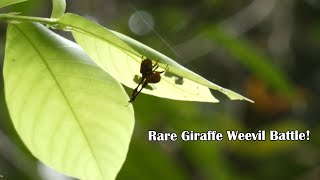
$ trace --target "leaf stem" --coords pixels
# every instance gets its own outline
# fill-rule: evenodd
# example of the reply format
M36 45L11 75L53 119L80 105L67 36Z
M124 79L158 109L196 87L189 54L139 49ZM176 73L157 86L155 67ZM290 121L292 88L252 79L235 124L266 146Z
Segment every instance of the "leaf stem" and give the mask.
M0 14L0 21L6 21L10 22L10 21L27 22L37 22L45 24L52 25L56 24L57 19L49 18L35 17L27 16L23 16L12 14Z

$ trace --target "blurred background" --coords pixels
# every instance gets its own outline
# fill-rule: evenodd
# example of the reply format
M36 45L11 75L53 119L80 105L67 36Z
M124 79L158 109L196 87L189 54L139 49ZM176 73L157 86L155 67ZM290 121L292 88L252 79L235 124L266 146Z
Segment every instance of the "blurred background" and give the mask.
M239 1L227 0L117 0L79 0L75 1L67 1L67 11L87 17L110 29L123 33L167 55L186 67L215 83L240 93L254 100L254 104L243 101L231 101L219 93L211 91L221 102L217 104L174 101L141 94L134 103L136 123L127 159L117 179L176 179L204 180L223 179L263 180L277 179L320 180L320 108L320 1L314 0L245 0ZM15 180L21 179L30 180L64 180L73 179L59 174L41 164L26 149L13 128L4 99L3 84L3 76L0 80L0 174L2 179ZM148 142L148 130L180 133L184 130L200 131L215 130L222 132L226 130L237 130L245 132L252 132L271 129L280 131L297 130L311 132L310 141L230 141L226 140L219 142L215 141L199 142L201 141ZM3 9L0 12L23 12L23 15L50 17L51 11L51 1L31 0L27 2ZM6 24L0 23L0 57L1 75L4 52ZM68 38L73 39L68 32L58 32ZM133 90L127 88L128 94Z

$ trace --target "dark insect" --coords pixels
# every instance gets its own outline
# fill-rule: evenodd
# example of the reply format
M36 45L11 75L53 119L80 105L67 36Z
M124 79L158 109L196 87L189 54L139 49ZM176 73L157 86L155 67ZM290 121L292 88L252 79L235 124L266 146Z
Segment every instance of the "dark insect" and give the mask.
M157 63L154 64L156 65L152 65L152 61L151 60L147 58L141 62L140 71L140 72L142 75L141 81L140 82L137 87L133 90L132 95L129 101L127 102L131 103L134 101L137 96L142 90L144 88L149 84L147 83L158 83L161 79L161 78L160 74L164 72L165 71L156 71L158 68L159 67ZM141 86L140 90L137 89Z

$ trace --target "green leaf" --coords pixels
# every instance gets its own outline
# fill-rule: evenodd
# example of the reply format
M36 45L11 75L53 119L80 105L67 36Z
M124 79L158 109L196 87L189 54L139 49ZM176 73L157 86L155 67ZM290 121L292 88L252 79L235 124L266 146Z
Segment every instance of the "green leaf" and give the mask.
M107 180L115 178L125 160L134 125L134 117L132 105L125 107L128 97L120 83L96 66L92 61L81 49L78 45L55 34L39 24L22 23L17 25L9 24L8 28L7 37L4 69L5 95L11 118L18 133L32 154L48 165L66 174L82 179Z
M60 18L65 12L66 7L66 3L65 0L52 0L52 11L51 18Z
M218 102L218 100L211 95L209 88L220 91L233 100L246 100L252 102L252 101L230 90L221 87L209 81L180 65L168 57L143 44L124 35L107 29L91 21L79 16L72 14L64 14L57 22L58 24L62 24L70 28L76 40L79 44L100 67L122 83L123 84L131 88L135 88L139 82L136 78L141 76L139 72L142 56L147 57L159 63L159 71L166 69L166 74L165 72L160 83L150 86L149 89L144 89L142 92L156 96L178 100L212 102Z
M0 8L7 6L8 6L18 3L23 2L28 0L1 0L0 3Z

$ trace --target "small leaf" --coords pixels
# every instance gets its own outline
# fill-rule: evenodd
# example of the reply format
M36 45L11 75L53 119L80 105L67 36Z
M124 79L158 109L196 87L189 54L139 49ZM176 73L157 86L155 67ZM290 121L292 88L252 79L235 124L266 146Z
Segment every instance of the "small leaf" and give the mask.
M33 155L48 165L66 174L82 179L107 180L115 178L125 160L134 125L134 116L132 106L125 107L128 97L120 83L96 66L88 56L80 49L78 45L55 34L39 24L22 23L17 25L9 24L8 28L7 37L4 70L5 94L11 118L18 133Z
M7 6L8 6L18 3L23 2L28 0L1 0L0 3L0 8Z
M65 0L52 0L52 11L51 18L60 18L65 12L66 7L66 3Z
M221 87L209 81L180 65L171 59L147 46L124 35L107 29L89 20L73 14L66 14L58 20L58 23L71 27L74 36L76 40L80 45L99 66L115 78L125 85L131 88L135 88L138 83L137 79L141 76L139 72L140 64L142 60L141 56L147 57L159 63L160 68L159 71L166 69L166 73L162 76L160 83L150 86L149 89L144 89L142 92L156 96L178 100L212 102L218 102L218 100L212 96L208 88L220 91L233 100L246 100L252 102L252 101L230 90Z

